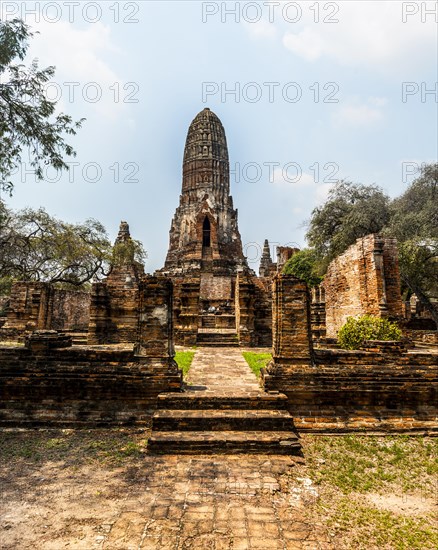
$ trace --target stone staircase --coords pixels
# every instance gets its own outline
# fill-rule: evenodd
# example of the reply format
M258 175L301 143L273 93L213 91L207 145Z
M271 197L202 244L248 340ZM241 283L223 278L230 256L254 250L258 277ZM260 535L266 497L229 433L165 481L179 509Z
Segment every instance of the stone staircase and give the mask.
M197 342L198 346L219 347L238 347L239 343L236 330L230 329L215 329L206 328L202 329L198 329Z
M156 454L170 453L172 454L253 453L301 455L301 446L295 433L292 418L286 407L287 399L285 395L276 393L255 392L229 395L190 390L182 393L165 393L158 396L158 408L153 416L152 434L148 444L149 452Z
M216 327L216 320L214 315L204 315L201 317L202 327L202 328L215 329Z
M86 332L81 331L77 331L59 330L58 332L60 333L71 337L73 346L74 345L87 345L87 341L88 333Z

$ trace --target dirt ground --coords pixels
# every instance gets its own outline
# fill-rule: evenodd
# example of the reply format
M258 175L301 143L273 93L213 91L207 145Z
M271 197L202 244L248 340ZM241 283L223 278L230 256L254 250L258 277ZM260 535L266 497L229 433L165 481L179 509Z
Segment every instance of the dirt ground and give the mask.
M422 493L412 490L397 496L394 491L365 491L359 486L351 493L341 490L327 474L327 481L319 477L326 467L333 467L319 450L321 438L306 436L302 438L305 459L276 456L254 455L173 456L157 457L147 454L147 430L3 430L0 435L0 453L1 459L0 548L9 550L70 548L86 550L97 549L239 549L412 548L436 548L433 489L423 483ZM416 535L407 539L403 529ZM359 509L367 511L364 517L357 515ZM348 467L339 460L338 468Z

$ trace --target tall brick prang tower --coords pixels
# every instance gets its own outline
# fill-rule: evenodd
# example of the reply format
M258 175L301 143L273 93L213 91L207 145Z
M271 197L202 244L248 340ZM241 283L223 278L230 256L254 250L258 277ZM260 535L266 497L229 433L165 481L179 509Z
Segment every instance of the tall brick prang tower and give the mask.
M248 268L242 249L242 244L237 221L237 211L233 207L233 201L230 195L228 150L224 128L218 117L210 109L206 108L193 119L188 131L184 153L182 191L179 205L172 221L170 232L170 244L164 268L160 271L170 276L178 276L197 273L208 273L219 276L229 276Z

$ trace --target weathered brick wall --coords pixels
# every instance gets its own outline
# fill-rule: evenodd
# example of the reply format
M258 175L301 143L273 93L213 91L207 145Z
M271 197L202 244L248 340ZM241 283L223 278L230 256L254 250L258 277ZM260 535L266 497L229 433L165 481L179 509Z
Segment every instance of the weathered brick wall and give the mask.
M244 273L238 273L236 280L235 295L235 305L236 327L239 343L243 346L250 346L254 345L254 285L250 276Z
M324 346L326 340L326 319L325 296L325 291L322 284L311 289L311 321L312 337L314 345Z
M90 307L90 319L88 329L88 344L92 345L131 342L135 342L137 334L139 311L139 282L143 273L136 265L116 266L105 281L92 284Z
M49 283L27 282L19 282L14 284L11 291L9 307L6 321L3 327L4 331L21 335L37 330L53 329L60 330L87 330L89 318L90 295L86 292L58 289Z
M75 425L88 424L147 423L156 404L157 395L162 392L180 391L182 382L181 374L173 358L174 354L172 336L172 283L165 278L147 277L141 282L140 319L138 340L133 350L111 348L71 347L71 337L59 334L55 331L36 331L27 339L25 348L0 348L0 424L45 424Z
M254 305L254 346L267 347L272 346L272 278L254 278L254 292L255 296Z
M438 397L437 389L438 375L438 355L412 352L393 356L377 352L329 350L315 350L315 361L313 365L294 365L290 368L287 380L283 377L283 384L277 387L289 397L289 409L294 418L297 429L304 431L352 431L361 430L380 432L388 431L407 432L437 431Z
M201 273L200 295L200 299L203 300L213 301L218 300L231 300L232 296L232 278L228 277L216 276L212 273Z
M373 432L396 431L437 431L438 395L437 391L438 365L438 354L414 352L403 352L403 347L387 346L390 351L355 351L312 349L309 322L308 293L305 284L291 276L281 275L274 280L273 335L273 360L263 374L265 389L280 391L289 397L289 409L299 430L332 432L365 430Z
M273 356L277 365L289 362L291 358L296 362L303 362L307 363L311 361L313 350L311 337L310 316L310 297L306 283L291 275L278 274L274 279L273 284L273 321L272 325L273 337Z
M246 273L239 273L236 279L235 302L235 308L236 328L239 341L242 346L272 346L272 287L270 278L258 278Z
M200 277L192 276L188 276L183 278L173 278L173 311L174 333L175 343L181 345L192 346L196 344L199 321L199 315Z
M35 330L48 328L47 325L49 310L50 292L51 288L48 283L35 283L19 282L14 284L11 290L10 300L10 304L7 317L7 321L3 328L24 332L30 332Z
M278 272L281 272L283 268L286 263L295 253L299 252L299 248L277 246L277 258L276 267Z
M384 238L373 234L357 240L355 244L348 248L346 252L331 262L324 280L326 303L326 321L327 337L336 338L338 331L345 322L349 316L356 316L366 314L399 318L403 318L403 306L400 293L400 280L396 239Z
M152 358L174 357L173 336L173 286L171 280L165 277L145 276L141 281L139 287L140 298L139 311L139 319L137 341L135 348L136 355Z
M38 424L70 424L74 425L104 423L147 423L155 406L156 398L159 393L169 391L180 391L181 379L171 359L148 359L134 356L133 351L94 349L76 347L52 350L41 357L24 348L0 348L0 425L15 424L27 425Z
M48 328L56 330L65 330L70 331L74 330L83 331L87 331L89 322L90 298L90 293L85 292L55 289L52 295L49 324Z

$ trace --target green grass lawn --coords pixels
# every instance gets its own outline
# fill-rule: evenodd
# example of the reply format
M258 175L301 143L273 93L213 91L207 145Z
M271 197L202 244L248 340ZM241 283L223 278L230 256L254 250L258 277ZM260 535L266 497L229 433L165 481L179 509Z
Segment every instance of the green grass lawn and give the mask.
M260 370L266 366L272 358L272 355L269 353L243 352L243 356L253 372L259 379L260 375Z
M192 363L196 351L177 351L174 358L177 363L179 367L183 372L183 378L186 378Z

